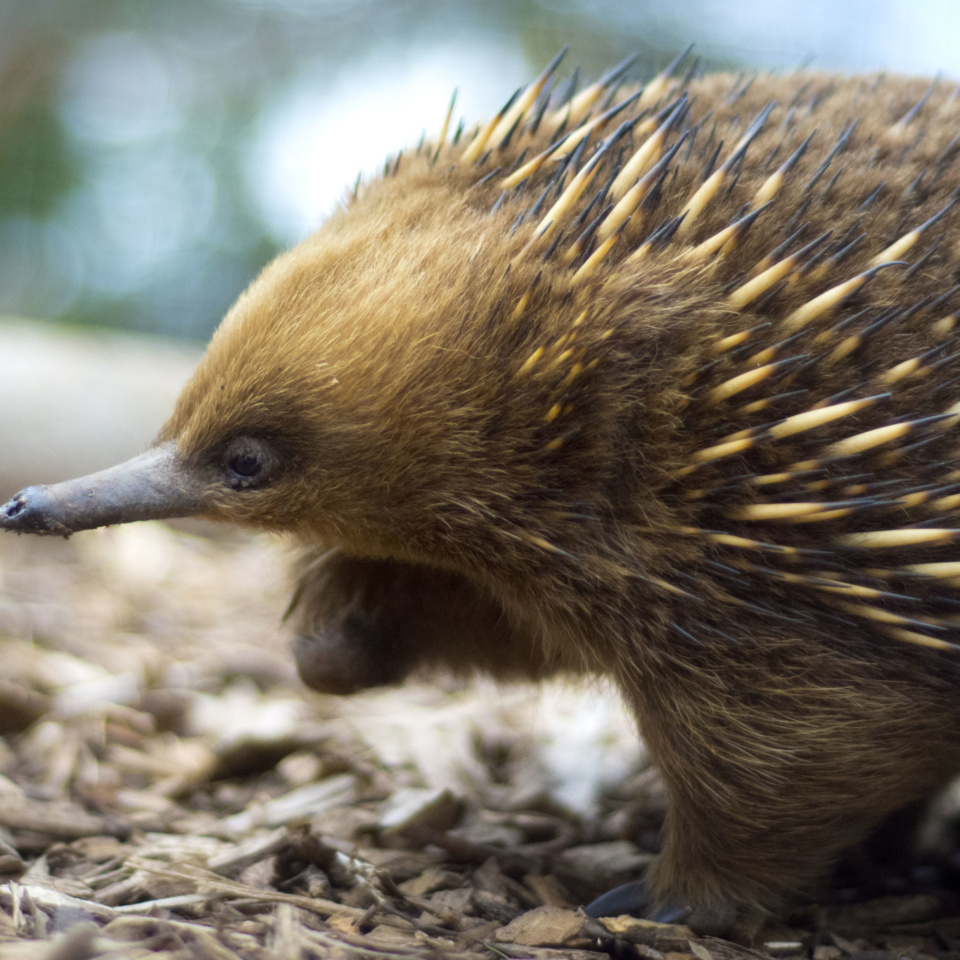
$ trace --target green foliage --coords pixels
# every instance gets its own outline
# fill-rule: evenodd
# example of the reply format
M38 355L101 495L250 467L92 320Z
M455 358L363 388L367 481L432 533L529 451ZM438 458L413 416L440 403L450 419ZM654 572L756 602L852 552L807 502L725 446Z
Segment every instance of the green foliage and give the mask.
M21 111L8 116L0 124L0 218L15 216L45 218L53 212L63 196L80 181L79 159L72 153L70 140L51 104L34 100Z

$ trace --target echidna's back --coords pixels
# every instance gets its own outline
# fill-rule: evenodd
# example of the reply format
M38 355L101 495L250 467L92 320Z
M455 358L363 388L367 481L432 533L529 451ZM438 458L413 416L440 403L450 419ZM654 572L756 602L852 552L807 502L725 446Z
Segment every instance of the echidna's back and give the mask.
M563 277L609 312L622 289L661 283L665 298L680 288L719 308L704 316L701 332L667 361L681 370L684 392L675 409L685 428L660 493L686 520L675 533L701 541L707 566L687 581L679 570L673 582L702 595L704 569L711 575L713 598L756 613L816 620L823 629L857 637L882 635L927 647L948 649L960 644L960 607L958 423L960 368L957 342L960 151L960 99L952 84L879 77L845 79L804 73L779 78L714 76L684 82L658 78L639 93L596 86L562 107L534 101L520 118L509 114L425 161L462 182L471 206L492 211L495 228L524 246L512 261L553 279ZM676 629L702 638L716 624L696 610ZM552 359L576 370L590 360L560 341Z

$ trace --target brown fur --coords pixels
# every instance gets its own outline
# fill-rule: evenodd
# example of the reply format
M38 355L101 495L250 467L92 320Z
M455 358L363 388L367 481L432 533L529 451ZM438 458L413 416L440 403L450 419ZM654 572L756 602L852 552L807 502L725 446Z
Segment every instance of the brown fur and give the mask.
M787 344L784 317L817 294L860 273L882 249L944 208L957 191L960 99L942 82L907 123L895 125L928 90L926 81L810 75L740 81L715 75L689 83L690 106L667 140L688 134L658 191L633 217L607 258L589 279L570 285L590 246L570 263L569 245L609 202L603 195L577 225L574 221L637 145L625 134L611 146L591 187L550 236L523 252L558 191L532 212L556 161L500 198L503 173L548 147L552 115L533 133L529 121L476 165L462 163L463 143L406 155L305 242L270 265L228 314L163 433L190 463L215 464L232 438L252 435L270 444L282 468L270 485L218 494L217 517L296 534L308 545L299 575L298 656L306 682L340 691L398 679L420 664L538 677L563 669L615 676L666 779L672 803L664 846L650 880L658 898L672 903L773 905L821 875L834 856L892 811L929 794L960 768L957 633L958 580L904 569L957 557L956 541L869 550L842 541L845 534L919 526L956 528L956 417L915 428L908 436L850 456L830 455L829 444L884 424L945 413L960 397L953 319L958 278L960 210L952 209L902 258L919 267L889 267ZM626 258L662 221L680 214L719 144L721 164L754 117L772 100L778 105L691 230L636 262ZM740 311L725 301L756 263L803 226L784 256L832 229L804 269ZM730 251L695 259L688 251L747 211L757 188L815 130L815 137L773 201ZM803 411L890 392L855 414L778 439L760 429ZM797 358L769 378L727 400L710 399L718 384L769 361L755 355L769 347L775 360ZM810 520L744 519L743 508L765 502L837 502ZM753 439L741 452L697 464L695 453L747 430ZM927 371L887 384L884 372L929 349ZM824 174L810 182L842 132L858 122ZM754 328L745 344L718 354L718 340ZM677 86L647 108L659 111L677 95Z

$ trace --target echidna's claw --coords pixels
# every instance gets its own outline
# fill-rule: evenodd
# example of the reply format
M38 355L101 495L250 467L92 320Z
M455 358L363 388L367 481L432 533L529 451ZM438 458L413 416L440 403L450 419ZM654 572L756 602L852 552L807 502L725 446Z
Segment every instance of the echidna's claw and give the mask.
M646 917L650 906L650 901L646 883L641 879L615 887L596 898L583 908L585 912L592 917L631 915ZM665 919L659 922L672 922Z
M727 932L736 918L736 908L727 903L711 908L694 908L687 905L666 902L653 907L646 881L642 878L613 888L592 901L583 910L592 917L631 915L661 923L685 923L698 934L720 936Z

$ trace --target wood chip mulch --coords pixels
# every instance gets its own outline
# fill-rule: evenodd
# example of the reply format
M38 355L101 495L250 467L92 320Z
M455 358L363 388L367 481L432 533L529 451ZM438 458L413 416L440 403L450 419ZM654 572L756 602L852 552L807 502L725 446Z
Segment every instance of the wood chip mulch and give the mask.
M285 602L283 548L275 542L225 531L215 536L150 523L81 534L68 541L0 536L0 959L81 960L104 957L179 960L288 960L292 958L520 957L729 960L738 957L876 960L960 956L960 899L946 886L950 867L925 867L926 885L887 877L868 891L860 882L835 882L830 905L809 905L784 921L753 917L734 932L736 942L694 936L687 927L622 918L591 920L576 908L587 899L635 876L653 856L665 807L663 786L637 747L627 719L604 688L417 685L341 699L314 695L298 683L280 621Z

